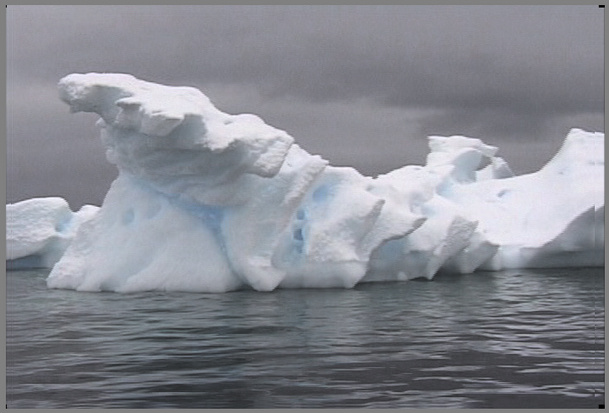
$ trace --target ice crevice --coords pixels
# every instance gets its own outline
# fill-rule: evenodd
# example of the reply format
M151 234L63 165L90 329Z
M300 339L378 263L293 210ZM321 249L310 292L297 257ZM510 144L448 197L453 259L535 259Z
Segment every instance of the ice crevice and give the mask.
M498 149L478 139L461 136L429 136L430 152L424 165L408 165L376 178L363 176L353 168L330 166L327 161L302 149L288 133L268 125L254 114L230 115L219 111L204 94L193 88L158 85L124 74L72 74L59 81L59 96L75 112L94 112L100 116L101 137L108 159L120 171L100 207L89 206L73 213L62 198L37 198L7 205L7 267L12 268L38 266L52 268L46 284L51 288L125 292L152 290L223 292L244 288L268 292L278 288L350 288L361 282L431 279L439 272L458 273L509 268L604 265L604 134L572 128L556 156L538 172L516 177L505 160L497 155Z

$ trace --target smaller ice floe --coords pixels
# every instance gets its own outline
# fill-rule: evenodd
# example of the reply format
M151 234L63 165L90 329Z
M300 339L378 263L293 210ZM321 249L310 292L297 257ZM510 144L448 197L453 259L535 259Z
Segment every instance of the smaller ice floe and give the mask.
M48 197L44 198L34 198L11 204L6 204L6 269L45 268L51 268L61 258L80 226L94 217L100 208L92 205L85 205L77 212L71 211L67 201L59 197Z

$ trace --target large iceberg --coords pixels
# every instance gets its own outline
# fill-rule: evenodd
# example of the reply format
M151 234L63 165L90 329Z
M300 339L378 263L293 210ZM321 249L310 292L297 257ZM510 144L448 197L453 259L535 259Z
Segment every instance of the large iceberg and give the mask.
M74 112L97 112L107 159L120 170L99 211L80 224L62 256L54 265L46 283L51 288L127 292L149 290L222 292L243 288L270 291L276 288L351 287L360 282L431 278L439 272L470 273L477 269L494 270L505 268L563 266L603 266L604 236L604 134L572 129L558 154L539 172L515 177L506 162L496 155L497 148L476 139L459 136L429 138L430 153L424 166L407 166L376 178L363 176L352 168L330 166L325 160L300 148L286 132L273 128L252 114L230 115L219 111L201 91L186 87L169 87L139 80L127 74L72 74L59 81L60 96Z

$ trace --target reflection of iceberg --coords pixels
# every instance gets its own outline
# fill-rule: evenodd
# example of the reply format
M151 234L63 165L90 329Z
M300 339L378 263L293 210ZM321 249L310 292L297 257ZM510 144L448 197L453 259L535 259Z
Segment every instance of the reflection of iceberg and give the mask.
M197 89L169 87L141 81L129 75L105 74L74 74L60 80L60 95L73 111L98 112L108 160L118 166L119 174L94 218L84 222L48 278L48 287L96 291L181 290L219 292L245 287L266 291L281 287L353 287L357 282L432 277L440 270L463 273L476 270L530 266L603 265L603 198L603 134L572 130L558 155L537 173L515 177L502 159L495 156L497 149L476 139L461 137L430 137L430 152L425 166L407 166L376 178L364 177L352 168L331 167L326 161L301 149L289 135L268 125L254 115L229 115L221 112Z

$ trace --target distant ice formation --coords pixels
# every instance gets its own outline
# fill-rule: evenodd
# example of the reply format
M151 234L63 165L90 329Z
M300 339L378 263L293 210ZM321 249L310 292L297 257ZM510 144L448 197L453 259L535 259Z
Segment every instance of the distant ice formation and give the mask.
M81 224L91 219L97 212L99 208L91 205L84 205L78 212L72 212L64 199L56 197L30 199L18 203L6 205L6 244L7 260L6 265L8 269L39 268L50 268L61 258Z
M12 219L13 238L22 240L19 248L12 247L11 257L48 256L43 263L53 267L47 281L49 288L127 292L150 290L222 292L243 288L268 291L278 288L349 288L361 282L432 278L440 271L459 273L508 268L604 265L604 134L572 129L557 155L538 172L515 177L506 162L496 155L497 149L476 139L459 136L429 138L430 151L425 166L406 166L376 178L363 176L352 168L330 166L325 160L300 148L286 132L273 128L254 115L229 115L218 110L201 91L186 87L171 87L142 81L126 74L72 74L59 81L60 96L73 111L97 112L107 159L120 170L100 209L81 224L70 242L60 241L57 222L71 222L55 211L61 201L50 204L33 200L40 210L21 203L7 206L7 226ZM21 212L8 217L8 209Z

